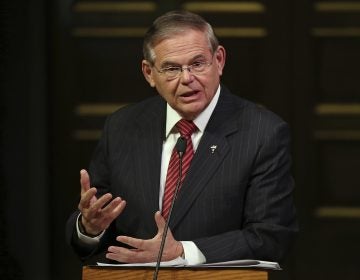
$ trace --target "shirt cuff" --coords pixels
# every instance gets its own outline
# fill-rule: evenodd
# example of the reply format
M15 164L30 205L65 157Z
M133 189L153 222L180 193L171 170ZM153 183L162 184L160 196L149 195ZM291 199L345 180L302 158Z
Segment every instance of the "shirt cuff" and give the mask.
M183 248L185 257L184 257L187 262L188 265L197 265L202 264L206 262L206 259L202 252L201 252L195 244L194 242L190 241L181 241Z
M81 233L79 227L79 218L81 217L81 213L80 213L77 218L76 223L77 237L78 235L79 240L83 242L84 244L89 245L97 245L100 241L101 237L104 235L105 231L105 230L98 235L99 236L94 237L90 237Z

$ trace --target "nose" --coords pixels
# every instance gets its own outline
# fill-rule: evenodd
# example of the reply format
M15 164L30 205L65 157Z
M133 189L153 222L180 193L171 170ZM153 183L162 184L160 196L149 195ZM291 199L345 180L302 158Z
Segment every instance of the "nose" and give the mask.
M194 78L194 76L189 67L183 67L182 70L181 75L181 79L182 83L186 83L185 84L192 82Z

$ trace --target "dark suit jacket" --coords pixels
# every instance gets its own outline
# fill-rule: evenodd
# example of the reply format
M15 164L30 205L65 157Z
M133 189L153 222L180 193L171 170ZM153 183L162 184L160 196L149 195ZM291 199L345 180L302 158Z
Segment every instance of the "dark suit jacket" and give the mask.
M290 174L289 133L287 124L274 114L250 102L232 95L223 85L219 101L209 121L177 198L170 226L175 239L183 241L190 240L194 242L206 257L207 262L223 261L237 259L259 259L279 262L287 250L297 230L297 226L292 196L293 188L293 180ZM159 187L162 146L165 134L166 103L159 95L139 103L120 110L111 115L107 120L102 137L96 150L89 170L92 186L97 187L99 195L109 192L126 200L127 205L124 211L111 226L97 248L89 248L80 244L74 232L77 212L69 219L67 227L68 240L79 255L85 258L103 251L111 244L116 244L115 237L121 234L145 239L152 238L157 232L154 216L159 204ZM213 154L210 147L217 146Z

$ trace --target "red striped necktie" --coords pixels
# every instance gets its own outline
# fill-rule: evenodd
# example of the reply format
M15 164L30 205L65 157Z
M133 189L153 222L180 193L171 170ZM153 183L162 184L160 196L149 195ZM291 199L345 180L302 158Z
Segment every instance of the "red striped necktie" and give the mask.
M179 156L174 146L170 160L167 173L163 202L162 209L162 216L167 220L171 204L179 174ZM193 144L191 138L192 133L196 131L197 129L196 125L191 121L189 121L182 119L175 125L179 132L181 136L185 138L187 142L186 150L183 157L182 174L181 183L183 181L190 166L190 164L194 154Z

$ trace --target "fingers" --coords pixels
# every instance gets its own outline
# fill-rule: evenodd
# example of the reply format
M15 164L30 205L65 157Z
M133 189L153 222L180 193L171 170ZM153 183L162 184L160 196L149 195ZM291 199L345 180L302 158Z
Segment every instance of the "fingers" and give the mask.
M151 239L143 239L135 238L127 236L118 236L116 240L133 248L134 249L127 249L122 247L110 246L107 253L106 258L114 260L121 262L129 263L152 262L156 261L158 256L160 246L162 239L163 232L165 227L165 221L159 211L154 214L156 224L158 228L158 233ZM174 239L170 230L168 232L162 257L161 261L168 261L176 258L182 255L183 251L182 244Z
M126 202L119 197L116 198L107 205L106 207L102 208L104 204L108 202L112 197L109 193L100 198L92 205L88 208L81 209L81 205L79 208L82 213L82 219L81 221L87 233L94 235L96 235L102 231L108 228L111 223L118 217L126 206Z
M152 251L157 252L159 248L161 241L162 233L164 229L165 225L165 221L163 217L161 215L159 211L158 210L155 214L155 221L157 225L158 229L158 233L154 238L146 240L142 239L135 238L127 236L119 236L115 239L120 242L128 245L134 248L138 249L142 251Z
M109 218L109 219L113 220L122 213L126 205L126 201L121 199L120 197L117 197L111 201L106 207L102 209L103 214Z
M151 262L155 260L154 256L144 251L136 249L129 249L121 247L114 246L110 246L108 249L108 253L106 254L106 258L120 262L127 263L142 263Z
M98 212L101 209L112 199L112 195L109 193L107 193L105 194L99 198L93 203L89 206L89 211L93 212L94 213Z
M92 206L90 205L95 203L97 199L96 200L95 194L97 193L97 189L96 188L92 188L85 192L82 192L81 194L81 198L79 204L79 209L80 211L85 208L90 208L88 207Z
M90 178L88 172L84 169L83 168L80 172L80 179L81 191L81 195L90 189Z
M97 192L97 188L89 188L86 192L82 192L81 197L79 204L79 209L82 213L84 209L85 209L94 215L100 210L107 214L108 213L112 213L115 209L115 213L112 214L117 216L117 215L121 213L125 206L125 201L118 197L111 201L112 197L110 193L105 194L98 199L96 199L95 195ZM104 206L108 203L109 203L105 208Z
M88 204L90 195L92 188L84 195L84 199L81 199L79 206L79 210L84 214L85 218L89 220L96 217L103 217L104 219L112 221L122 212L126 205L126 201L123 200L119 197L117 197L111 201L112 195L108 193L102 196L93 203L92 204Z
M111 246L108 248L108 252L106 254L106 258L120 262L127 262L123 260L124 256L126 253L130 254L130 250L120 247L115 246Z
M151 243L144 241L146 240L131 237L127 236L119 236L115 239L118 241L128 245L134 248L142 250L146 250L147 248L146 244L150 245Z
M121 262L130 263L134 263L155 262L158 257L161 240L162 239L156 236L154 238L145 240L141 239L134 238L127 236L118 236L116 240L123 243L133 247L133 249L128 249L123 247L111 246L108 249L107 258ZM161 261L167 261L175 259L179 256L181 256L183 251L182 244L171 237L171 239L166 242Z
M80 175L81 195L81 199L79 203L79 209L82 213L82 209L90 207L93 203L97 200L95 195L97 191L97 189L95 188L91 188L90 179L88 172L84 169L80 170Z
M152 262L156 261L159 249L159 242L155 241L155 243L153 239L144 240L130 237L126 236L118 236L117 240L135 248L130 249L122 247L112 246L108 247L108 253L106 254L106 258L118 261L118 262L131 263L141 263Z

